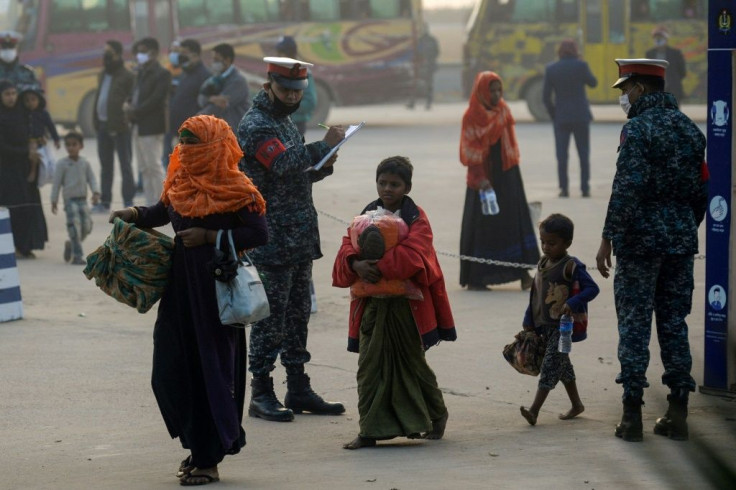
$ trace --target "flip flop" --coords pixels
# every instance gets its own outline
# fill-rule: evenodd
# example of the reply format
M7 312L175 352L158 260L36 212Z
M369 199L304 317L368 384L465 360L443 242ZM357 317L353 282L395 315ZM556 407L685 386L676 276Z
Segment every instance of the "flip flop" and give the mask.
M191 463L191 455L190 455L181 462L177 474L176 472L176 477L180 479L187 474L196 468Z
M216 465L215 467L203 469L197 468L192 469L191 471L180 478L180 486L200 486L220 481L219 480L219 474Z

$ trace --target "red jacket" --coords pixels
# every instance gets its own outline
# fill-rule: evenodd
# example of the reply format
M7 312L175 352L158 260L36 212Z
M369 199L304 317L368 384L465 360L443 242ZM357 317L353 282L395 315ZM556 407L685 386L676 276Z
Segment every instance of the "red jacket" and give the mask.
M441 340L455 341L457 337L455 327L442 273L433 245L433 236L430 224L424 211L415 204L409 197L405 197L401 209L401 216L409 227L409 235L392 249L387 250L377 265L385 279L411 279L421 290L424 300L409 300L411 310L425 349L437 344ZM344 236L333 267L333 287L350 287L359 277L352 269L350 263L359 256L351 243L349 233ZM360 326L365 305L365 298L353 298L350 305L348 351L358 352ZM367 205L361 214L376 208L383 203L379 200Z

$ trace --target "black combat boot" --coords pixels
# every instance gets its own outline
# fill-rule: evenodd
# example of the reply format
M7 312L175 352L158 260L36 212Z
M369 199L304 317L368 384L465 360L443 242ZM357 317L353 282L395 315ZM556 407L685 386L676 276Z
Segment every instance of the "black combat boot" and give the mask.
M294 415L292 411L284 407L279 401L274 393L273 380L270 376L253 376L251 383L252 392L248 412L249 416L261 418L265 420L273 421L288 422L294 420Z
M629 442L639 442L643 440L643 432L641 408L643 402L641 398L624 398L623 403L623 414L621 422L616 426L615 435Z
M303 374L287 374L287 393L285 397L285 404L293 413L300 414L305 411L315 414L330 415L336 415L344 413L345 409L342 403L336 402L327 402L313 391L310 384L310 379L308 375Z
M674 440L683 441L688 440L689 436L688 426L686 421L689 392L688 388L677 388L671 390L671 394L667 396L669 406L667 411L664 416L657 419L654 428L654 434L666 436Z

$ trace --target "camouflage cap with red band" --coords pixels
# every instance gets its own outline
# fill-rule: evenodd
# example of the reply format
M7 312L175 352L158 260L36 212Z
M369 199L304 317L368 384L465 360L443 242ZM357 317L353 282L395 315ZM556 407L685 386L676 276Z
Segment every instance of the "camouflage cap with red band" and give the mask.
M266 57L262 60L267 63L267 71L276 82L286 88L296 90L303 90L307 88L308 84L307 75L308 77L308 69L314 66L314 64L286 57Z
M668 61L660 59L617 59L615 60L619 67L619 78L612 86L612 88L617 88L630 78L637 76L647 76L658 77L664 79L666 69L669 64Z

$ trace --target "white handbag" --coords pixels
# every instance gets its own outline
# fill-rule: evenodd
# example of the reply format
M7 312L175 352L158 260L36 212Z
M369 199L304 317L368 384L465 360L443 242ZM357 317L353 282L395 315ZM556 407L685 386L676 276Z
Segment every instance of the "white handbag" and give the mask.
M228 281L217 278L219 269L215 269L215 284L220 320L223 325L243 328L254 322L270 316L270 309L265 289L257 270L245 252L239 257L234 247L231 230L227 230L229 245L230 261L237 261L237 274ZM218 230L215 248L220 251L221 238L224 230Z

